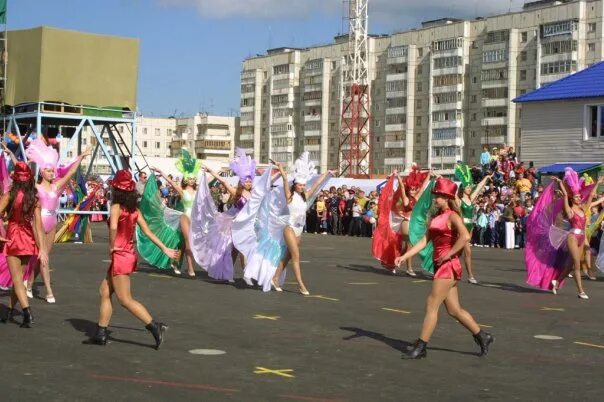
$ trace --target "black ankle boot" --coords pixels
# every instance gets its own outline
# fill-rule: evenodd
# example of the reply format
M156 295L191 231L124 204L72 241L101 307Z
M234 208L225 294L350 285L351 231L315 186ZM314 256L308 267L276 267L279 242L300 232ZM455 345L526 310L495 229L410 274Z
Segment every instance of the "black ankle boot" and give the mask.
M106 345L108 338L108 332L107 327L104 327L97 325L97 331L95 335L89 339L89 343L93 344L102 345L102 346Z
M479 356L486 356L488 353L489 345L494 342L494 337L489 333L482 330L477 334L473 335L474 341L480 346L481 350Z
M427 357L427 343L422 340L423 339L418 338L412 346L408 348L407 352L403 354L402 359L419 359Z
M19 326L22 328L31 328L31 326L34 322L34 320L33 316L29 307L27 307L23 309L23 321L21 325Z
M0 322L5 323L10 322L14 322L14 309L12 308L8 308L5 314L0 320Z
M163 323L158 323L154 321L153 321L145 327L148 331L150 331L154 338L156 343L155 349L158 350L162 343L163 343L164 333L168 328L168 326Z

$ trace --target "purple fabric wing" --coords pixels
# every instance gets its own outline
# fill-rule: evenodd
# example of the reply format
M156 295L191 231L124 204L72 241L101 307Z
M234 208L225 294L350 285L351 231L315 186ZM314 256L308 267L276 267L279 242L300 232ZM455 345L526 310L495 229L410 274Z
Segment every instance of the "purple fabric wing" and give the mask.
M10 189L11 183L11 179L7 169L7 162L4 153L1 153L0 158L0 184L2 187L3 194L7 193Z

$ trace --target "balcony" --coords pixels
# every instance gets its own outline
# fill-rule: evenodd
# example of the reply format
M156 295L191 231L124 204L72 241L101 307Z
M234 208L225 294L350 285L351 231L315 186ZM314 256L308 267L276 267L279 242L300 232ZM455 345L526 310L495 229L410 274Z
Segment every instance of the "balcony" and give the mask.
M240 121L240 127L247 127L254 126L254 120L244 120Z
M384 158L384 164L387 165L404 165L405 163L405 158L403 157L392 157L388 158Z
M439 122L433 121L432 124L432 128L435 129L456 128L460 128L464 125L462 120L451 120L449 121L437 121Z
M240 134L239 139L239 141L253 141L254 137L254 134Z
M320 106L322 103L322 99L310 99L308 100L304 100L304 105L307 106Z
M507 116L503 116L505 117L491 117L483 118L481 122L482 127L483 126L503 126L507 125L508 121Z
M304 136L307 137L320 137L321 135L321 130L304 130Z
M458 47L456 48L444 50L433 50L432 53L440 58L440 57L459 56L464 56L464 51L463 47Z
M463 147L464 145L464 141L462 137L455 137L457 138L445 139L433 139L432 142L432 146L435 147L448 147L452 146Z
M441 86L437 86L439 87L433 86L432 89L432 93L437 94L441 93L456 92L462 92L464 91L464 87L463 83L458 83L460 84L456 84Z
M481 144L484 145L502 145L506 143L506 137L504 136L495 136L489 135L488 138L485 134L481 139Z
M322 83L315 83L317 84L304 85L304 92L312 92L321 91L322 89Z
M398 64L402 64L407 63L408 59L408 57L406 54L405 56L393 57L391 57L387 58L387 64L392 65Z
M464 66L458 66L456 67L450 67L434 68L431 73L433 75L438 75L459 74L464 74Z
M278 88L272 88L271 91L271 95L278 95L293 94L293 85L292 87Z
M386 94L387 98L402 98L407 96L406 90L404 91L391 91L393 92L386 91Z
M509 81L510 80L507 79L503 80L483 81L481 83L481 88L484 89L496 88L507 87L509 86Z
M293 117L291 116L283 116L279 117L273 117L272 122L272 123L276 124L283 123L288 123L293 121Z
M552 82L557 81L573 73L568 72L570 73L550 74L546 75L542 75L540 76L540 80L541 86L548 84Z
M319 144L316 144L312 145L304 145L304 151L310 151L308 152L316 151L320 151L321 149L321 145Z
M293 80L294 78L294 72L292 71L293 72L278 74L273 74L272 76L272 80L275 81L279 80L288 79Z
M395 107L391 108L387 108L385 113L387 115L406 114L406 107Z
M254 110L254 105L250 105L252 106L241 106L240 109L240 113L253 112Z
M281 153L285 152L286 153L293 153L294 151L294 145L291 145L287 146L273 146L271 150L272 152Z
M506 98L486 99L483 98L481 102L483 108L484 107L507 107L508 105L508 99Z
M446 103L436 104L432 103L432 111L435 112L449 110L462 110L463 108L463 102L459 101L460 102Z
M407 73L400 73L396 74L387 74L386 76L386 80L387 82L394 81L399 81L406 80L407 76Z
M404 148L405 146L406 141L402 140L398 140L400 141L387 141L384 143L384 147L388 149L395 148Z
M401 131L405 130L406 126L406 124L405 123L401 123L399 124L389 124L385 125L385 131Z
M319 114L312 115L312 114L310 115L305 115L304 117L304 121L306 122L321 121L321 115Z
M432 165L433 167L438 169L441 164L453 164L460 160L462 160L462 156L460 155L455 155L453 156L432 156Z
M572 51L574 52L560 53L556 54L544 55L542 54L540 61L542 63L562 61L577 61L578 59L578 55L577 51Z
M293 101L290 101L286 102L281 102L273 104L271 102L271 108L274 109L283 109L287 108L289 109L293 109L294 106Z

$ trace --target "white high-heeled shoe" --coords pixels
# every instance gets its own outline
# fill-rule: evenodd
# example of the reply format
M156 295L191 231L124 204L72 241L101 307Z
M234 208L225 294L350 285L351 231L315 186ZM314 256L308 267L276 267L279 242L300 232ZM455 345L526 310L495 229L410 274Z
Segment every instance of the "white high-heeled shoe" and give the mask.
M274 280L271 280L271 286L274 290L278 292L282 292L284 290L276 284L275 284Z
M588 295L584 292L582 292L578 294L578 298L585 300L588 300L589 299Z
M307 290L304 290L304 291L300 289L299 290L300 294L304 295L305 296L309 296L310 294L311 293Z
M172 264L171 267L172 268L174 273L177 275L181 275L181 271L178 268L176 264Z
M246 284L251 287L255 286L254 285L253 281L251 279L244 276L243 279Z
M558 285L558 281L554 280L551 281L552 287L552 293L555 295L557 295Z
M56 303L56 300L54 296L52 295L48 295L50 296L46 296L46 299L47 303L52 304Z

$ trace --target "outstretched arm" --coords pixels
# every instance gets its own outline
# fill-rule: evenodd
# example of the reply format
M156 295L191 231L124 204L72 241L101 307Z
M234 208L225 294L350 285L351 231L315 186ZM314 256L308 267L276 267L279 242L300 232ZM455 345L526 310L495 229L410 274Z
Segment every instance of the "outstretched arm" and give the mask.
M403 179L398 171L392 174L396 174L397 179L399 184L399 186L401 189L403 204L406 208L408 206L410 201L407 195L406 190Z
M18 161L18 160L12 151L7 147L6 143L2 142L1 145L4 150L9 156L14 166ZM25 155L24 156L23 155L24 159L27 163L27 159Z
M166 255L171 259L177 258L178 251L170 248L166 247L162 241L151 231L142 214L139 210L138 213L137 223L142 231L155 245L162 250L162 252Z
M181 198L185 195L181 187L175 182L168 177L164 172L159 169L155 167L150 167L151 170L160 174L168 183L171 186L175 189Z
M593 188L588 199L589 206L590 208L596 206L597 206L603 202L604 202L604 197L603 197L598 200L594 202L592 202L595 197L597 193L598 188L601 183L604 183L604 176L603 176L598 179L598 180L593 187Z
M427 176L423 183L421 188L416 197L419 199L428 186L429 183L435 175L433 171L431 169L430 172Z
M322 186L327 178L333 176L333 171L329 170L320 176L318 180L317 179L311 188L311 189L306 191L306 198L309 199L318 190L320 186Z
M574 214L570 205L568 197L568 193L564 184L560 178L556 177L552 177L552 179L558 183L561 193L562 191L563 197L563 204L565 213L570 220L572 218Z
M275 165L278 169L281 176L283 180L283 184L285 197L288 203L292 195L289 187L288 182L287 174L283 168L282 164L278 162L275 162Z
M233 197L236 195L237 189L232 186L229 182L222 177L216 172L210 168L206 166L204 166L204 170L209 173L224 186L228 193Z
M62 191L66 187L70 180L76 173L84 158L91 155L92 151L92 146L89 146L78 158L76 162L70 168L65 176L57 181L56 184L58 188L58 191Z
M492 174L484 177L482 181L477 185L475 189L472 193L470 197L470 200L472 204L480 194L486 185L489 181L490 179L491 181L493 176Z

